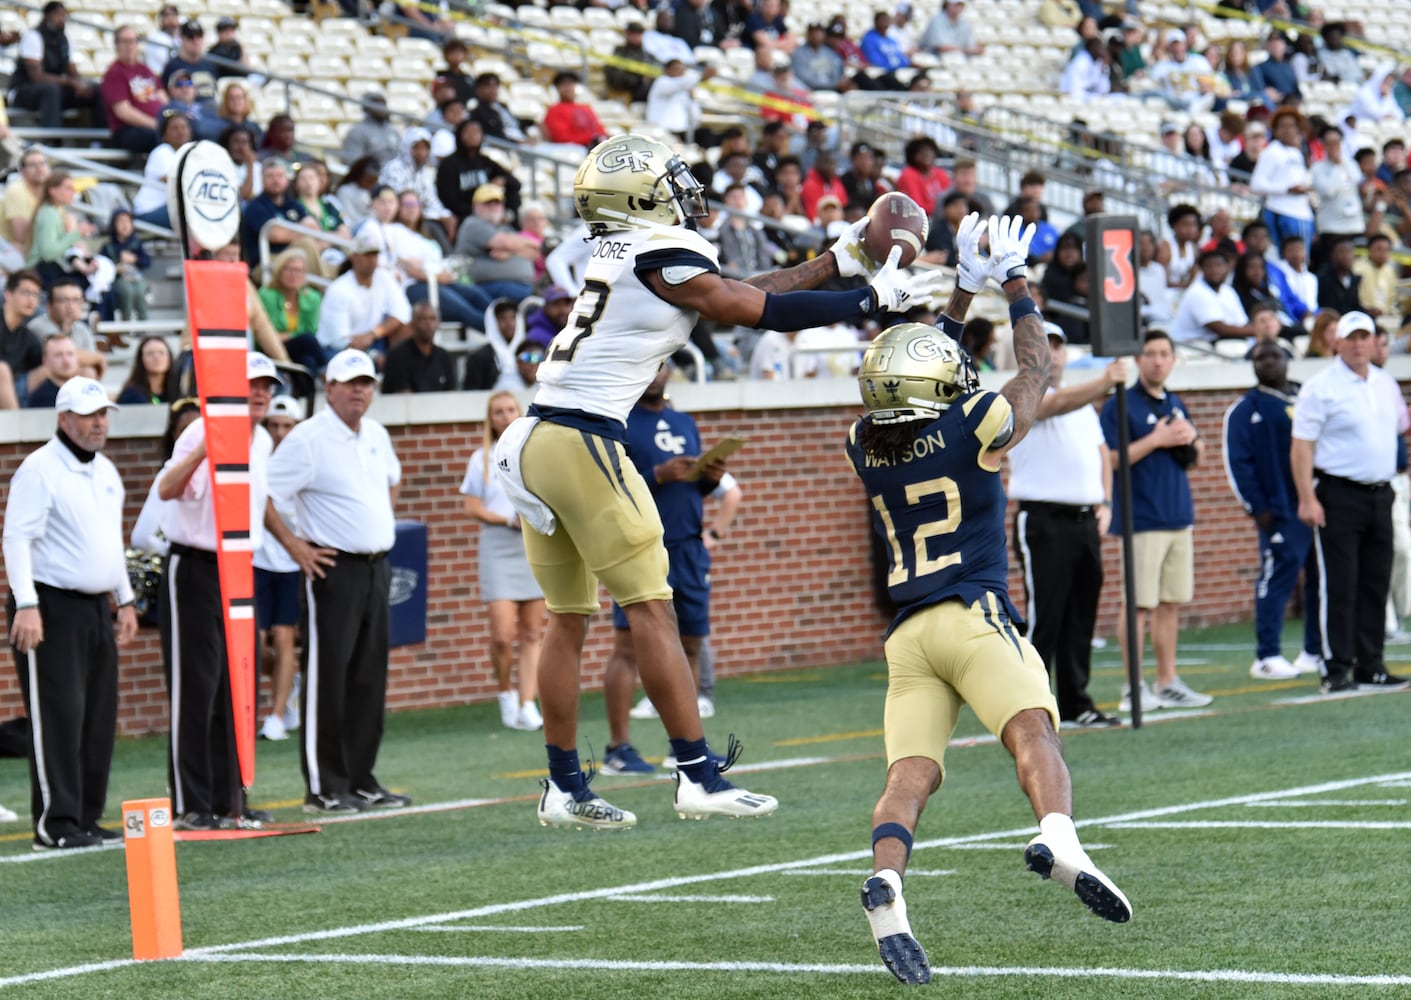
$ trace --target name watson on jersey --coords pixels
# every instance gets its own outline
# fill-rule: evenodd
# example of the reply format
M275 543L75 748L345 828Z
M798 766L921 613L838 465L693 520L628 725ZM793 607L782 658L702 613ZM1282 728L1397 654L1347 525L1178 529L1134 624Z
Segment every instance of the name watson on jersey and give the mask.
M915 459L927 457L945 448L942 431L936 430L911 442L906 449L895 462L884 456L876 456L869 452L864 452L865 467L890 467L894 465L907 463Z

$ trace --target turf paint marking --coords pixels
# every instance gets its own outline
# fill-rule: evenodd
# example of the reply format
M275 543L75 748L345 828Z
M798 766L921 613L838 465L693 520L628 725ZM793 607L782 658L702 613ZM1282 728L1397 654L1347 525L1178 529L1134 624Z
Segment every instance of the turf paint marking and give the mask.
M483 916L523 912L561 904L595 900L811 868L859 862L872 856L867 849L712 873L671 878L485 905L477 908L188 949L180 961L283 961L363 963L372 960L366 955L297 956L259 953L254 950L450 924ZM1411 985L1411 976L1349 976L1243 972L1111 969L1042 969L973 967L932 971L933 975L976 976L1044 975L1065 978L1092 977L1345 985ZM1331 793L1391 782L1411 782L1411 770L1155 808L1078 821L1075 826L1111 828L1207 809ZM139 963L127 959L79 965L0 978L0 989L127 967ZM444 965L477 963L487 967L528 968L545 961L525 958L440 958L425 956L385 956L382 964ZM915 845L918 850L1031 837L1032 826L1015 829L925 840ZM566 959L546 966L552 968L699 970L716 968L708 964L678 963L610 963ZM788 966L766 963L730 965L731 971L822 971L843 969L879 973L880 966Z
M772 903L776 900L771 896L735 895L668 895L646 894L624 894L607 897L608 901L621 902L654 903L707 903L752 904Z
M585 925L541 926L493 925L442 925L438 924L419 927L411 929L420 932L461 933L490 932L501 933L520 933L533 934L578 932L585 929Z
M1411 822L1387 821L1213 821L1162 821L1158 822L1144 821L1110 823L1105 825L1112 829L1183 830L1246 829L1314 829L1349 830L1411 830Z
M869 869L855 868L815 868L785 871L780 874L792 876L845 876L865 879L874 873ZM934 870L907 868L906 878L923 877L943 877L957 874L957 870L945 869Z
M1403 799L1353 800L1314 799L1306 801L1293 801L1277 800L1247 804L1252 808L1310 808L1326 806L1345 807L1406 806L1409 800Z

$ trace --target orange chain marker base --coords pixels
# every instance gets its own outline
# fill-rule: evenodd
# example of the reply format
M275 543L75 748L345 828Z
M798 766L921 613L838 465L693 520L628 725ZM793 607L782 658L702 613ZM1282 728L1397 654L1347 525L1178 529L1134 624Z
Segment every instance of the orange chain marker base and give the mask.
M183 952L181 921L170 799L164 798L123 801L122 810L134 959L153 960L180 957Z

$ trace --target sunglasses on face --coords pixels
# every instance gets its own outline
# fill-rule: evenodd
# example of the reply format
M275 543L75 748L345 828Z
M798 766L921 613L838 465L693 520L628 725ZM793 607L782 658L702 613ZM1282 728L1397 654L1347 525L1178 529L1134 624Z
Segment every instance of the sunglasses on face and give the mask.
M537 364L542 362L545 354L541 351L523 351L516 356L520 362L528 364Z

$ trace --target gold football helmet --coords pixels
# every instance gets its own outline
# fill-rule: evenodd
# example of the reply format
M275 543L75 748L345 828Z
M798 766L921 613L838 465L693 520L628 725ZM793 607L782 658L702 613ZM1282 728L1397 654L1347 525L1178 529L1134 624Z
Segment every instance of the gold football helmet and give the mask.
M605 140L590 151L578 170L574 184L575 209L594 235L613 230L678 225L707 214L702 186L686 165L663 143L643 136L627 134Z
M980 387L978 376L968 355L951 337L934 327L918 323L904 323L889 328L872 341L864 354L858 377L863 403L876 423L890 423L933 418L962 396Z

